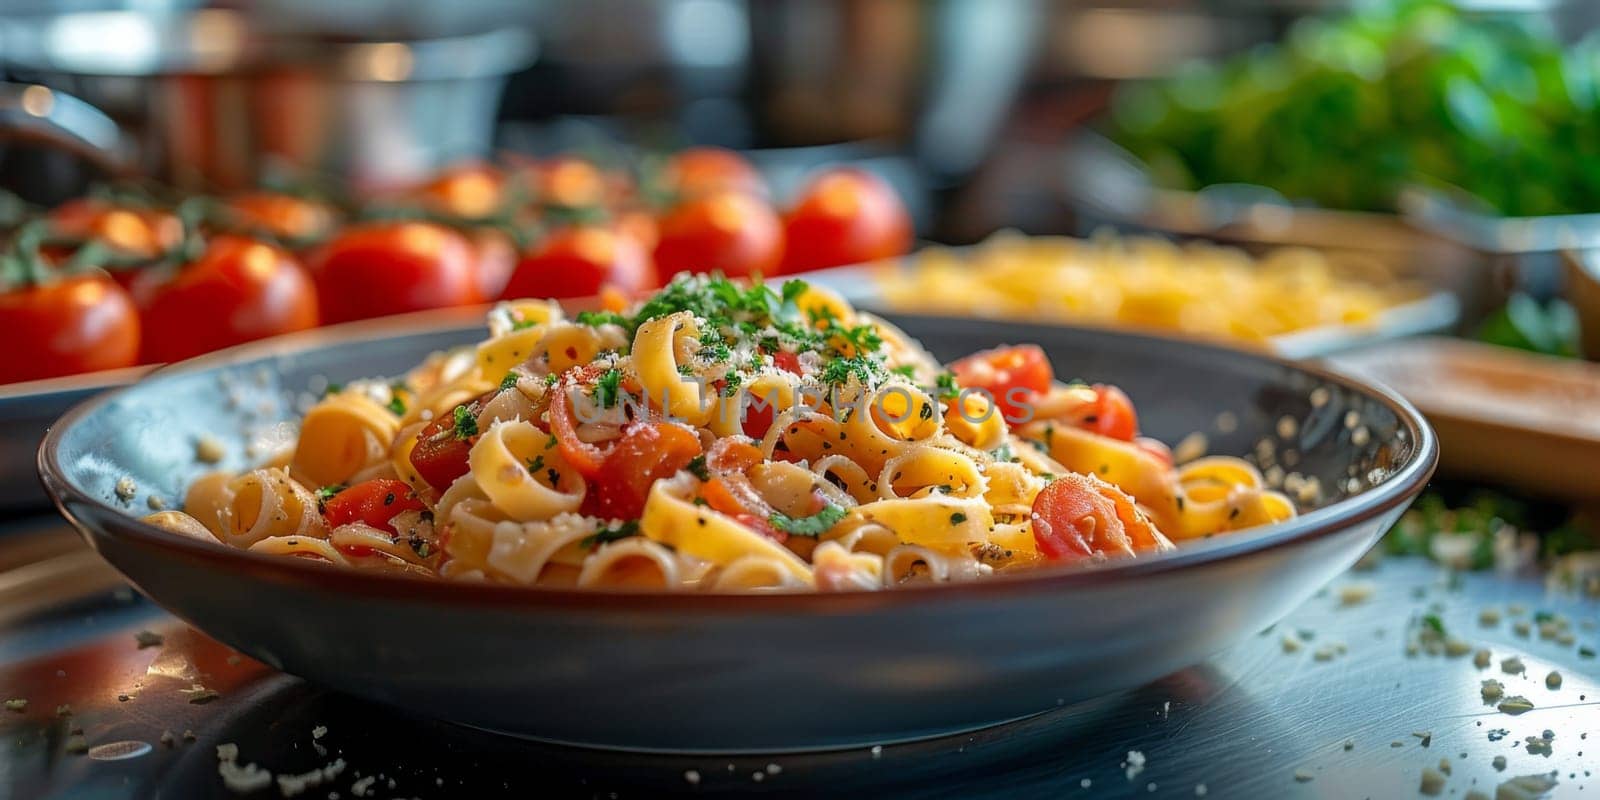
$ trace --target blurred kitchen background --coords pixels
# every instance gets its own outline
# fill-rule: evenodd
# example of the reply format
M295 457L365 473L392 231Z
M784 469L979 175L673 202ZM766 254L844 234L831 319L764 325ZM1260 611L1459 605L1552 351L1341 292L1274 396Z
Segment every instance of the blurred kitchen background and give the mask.
M412 180L452 161L505 149L535 153L580 149L607 138L659 149L707 143L750 151L780 194L812 164L843 159L866 162L902 189L925 237L954 242L974 240L1003 225L1039 232L1080 230L1084 189L1116 193L1073 167L1069 143L1076 128L1105 117L1115 88L1121 82L1181 75L1196 60L1238 53L1284 38L1300 19L1374 5L1313 0L1152 0L1109 3L1063 0L478 0L408 2L280 0L226 2L7 0L0 36L0 61L11 84L0 101L7 132L0 153L0 183L39 203L77 195L97 174L120 169L152 174L185 188L235 189L276 170L308 169L376 185ZM1530 0L1467 3L1473 13L1508 14L1574 42L1600 21L1600 3Z

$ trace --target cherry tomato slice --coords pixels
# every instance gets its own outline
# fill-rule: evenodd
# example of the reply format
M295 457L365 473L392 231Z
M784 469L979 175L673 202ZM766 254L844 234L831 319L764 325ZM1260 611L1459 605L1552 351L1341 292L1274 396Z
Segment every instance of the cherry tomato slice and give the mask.
M1052 560L1073 560L1095 556L1130 556L1136 551L1161 547L1167 540L1137 508L1132 498L1116 486L1094 477L1070 473L1056 479L1039 492L1033 503L1031 520L1034 538L1040 553Z
M580 439L577 432L579 423L572 405L572 393L593 381L603 370L603 366L593 364L567 371L551 390L550 409L548 413L552 432L557 438L558 447L564 459L586 478L593 479L599 476L604 467L605 453L598 446Z
M417 433L417 442L408 457L412 467L435 491L443 493L455 480L469 472L469 457L472 444L476 441L475 437L463 438L456 434L454 412L437 416ZM487 402L502 390L495 389L466 405L467 411L475 417Z
M1096 384L1092 387L1097 396L1093 411L1083 419L1084 428L1096 433L1124 441L1133 441L1138 432L1137 418L1132 402L1122 390L1115 386L1103 384Z
M390 521L402 511L425 509L424 504L403 481L379 478L363 482L340 491L324 503L323 514L329 525L335 527L359 521L374 528L396 533Z
M627 425L606 455L600 474L590 482L591 493L586 499L587 512L605 519L636 519L642 514L645 502L655 481L673 476L701 452L700 440L690 429L678 424L662 422L640 422Z
M1035 345L1018 345L1001 347L972 354L949 365L962 388L983 389L992 395L1001 414L1009 422L1020 422L1030 417L1034 395L1048 391L1054 377L1051 364L1041 348Z

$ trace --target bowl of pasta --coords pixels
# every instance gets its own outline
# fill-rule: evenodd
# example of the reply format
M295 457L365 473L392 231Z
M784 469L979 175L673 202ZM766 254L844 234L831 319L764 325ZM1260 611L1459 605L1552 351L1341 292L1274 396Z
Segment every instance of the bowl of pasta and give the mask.
M357 323L244 346L182 364L74 409L52 429L40 450L40 474L59 507L95 548L148 596L208 634L280 669L350 693L464 724L560 742L649 750L752 751L829 748L923 737L987 725L1141 684L1196 662L1279 618L1357 559L1421 491L1437 458L1433 435L1416 411L1387 389L1269 356L1107 330L863 313L826 288L795 280L765 286L685 274L636 306L571 313L551 301L507 301L489 310L487 327L458 313Z

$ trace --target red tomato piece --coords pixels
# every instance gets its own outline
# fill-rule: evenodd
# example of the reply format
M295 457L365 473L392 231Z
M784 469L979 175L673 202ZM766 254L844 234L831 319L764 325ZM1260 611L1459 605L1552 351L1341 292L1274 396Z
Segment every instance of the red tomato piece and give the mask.
M873 261L902 255L909 251L914 240L910 216L900 198L888 183L871 173L857 169L835 169L822 174L805 188L784 222L786 243L782 272L788 274Z
M955 374L961 388L983 389L993 396L998 410L1007 421L1021 421L1031 417L1033 397L1048 390L1054 378L1053 369L1043 350L1036 345L1018 345L1001 347L972 354L951 364L950 368Z
M0 360L0 384L134 366L138 359L140 326L134 303L123 288L99 272L50 279L0 291L0 330L6 331L5 354Z
M598 446L580 439L577 432L579 422L572 404L572 393L593 381L604 370L599 364L568 370L551 390L549 417L552 432L556 437L562 457L586 478L593 479L599 476L604 466L605 454Z
M165 210L127 206L95 199L79 199L62 204L49 213L50 231L58 236L99 242L109 248L116 256L124 258L155 259L179 244L183 237L183 225L177 216Z
M145 361L172 362L257 339L316 327L319 319L316 292L309 277L288 252L262 242L238 236L224 235L211 238L200 258L185 266L164 283L157 283L159 272L148 272L135 283L135 294L140 298Z
M777 215L765 201L739 191L721 190L682 200L660 220L659 239L654 252L656 266L662 276L671 276L684 271L698 273L719 272L730 277L747 277L755 274L772 275L777 271L784 247L782 225Z
M1097 396L1095 405L1090 414L1083 419L1083 427L1095 433L1124 441L1133 441L1138 432L1137 418L1132 402L1122 390L1115 386L1103 384L1096 384L1092 387ZM1170 463L1170 452L1166 458Z
M605 519L637 519L641 514L651 488L657 480L671 477L701 453L700 440L693 431L681 425L663 422L640 422L627 425L605 457L601 471L590 483L591 496L586 499L586 506L592 500L592 514Z
M501 296L506 299L534 297L572 298L596 295L605 287L612 287L626 294L633 294L656 285L656 276L647 253L638 241L614 228L594 225L574 225L556 229L523 254Z
M424 509L425 505L403 481L392 479L373 479L349 487L335 494L323 504L323 514L329 525L335 527L355 522L361 522L372 527L393 533L397 533L390 521L402 511Z
M1137 508L1133 499L1116 486L1092 476L1069 473L1058 478L1041 490L1034 500L1031 518L1033 535L1040 553L1050 560L1073 560L1095 556L1130 556L1136 551L1168 546L1167 540Z
M737 152L717 147L695 147L678 152L669 161L663 173L665 188L682 196L693 196L723 190L736 190L760 197L767 196L767 188L759 171Z
M312 267L325 322L333 323L435 308L468 305L480 302L477 252L465 236L449 228L429 223L404 221L371 223L345 229L319 250Z
M777 351L772 354L774 365L781 369L796 375L801 375L802 371L798 354L782 351Z
M285 242L301 242L321 238L332 230L335 220L333 210L326 205L287 194L271 192L254 192L232 197L226 201L227 208L232 212L235 222L246 230L262 232Z

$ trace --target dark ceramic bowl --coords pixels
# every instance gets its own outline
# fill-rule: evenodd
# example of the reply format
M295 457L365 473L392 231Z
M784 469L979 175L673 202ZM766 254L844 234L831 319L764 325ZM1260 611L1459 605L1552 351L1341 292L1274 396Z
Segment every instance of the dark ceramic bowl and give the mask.
M455 583L370 574L202 543L140 523L150 494L172 502L205 466L195 462L193 442L202 433L235 441L224 467L245 467L245 438L292 418L318 382L400 373L433 350L481 338L481 327L444 316L427 324L382 322L318 331L207 356L75 408L50 431L39 454L46 489L90 544L152 599L214 637L278 668L356 695L456 722L543 739L618 748L691 751L768 751L827 748L909 739L991 724L1150 681L1196 662L1279 619L1356 560L1387 529L1428 479L1437 457L1434 436L1415 410L1386 389L1266 357L1191 343L1094 330L906 317L897 320L943 359L1001 343L1037 341L1052 355L1059 376L1119 383L1136 399L1145 431L1171 442L1193 431L1209 432L1215 453L1250 454L1270 442L1276 457L1327 488L1323 504L1284 524L1184 545L1173 553L1094 567L1040 569L977 582L872 593L743 595L594 592ZM138 483L137 496L120 501L113 488L124 475ZM1216 424L1224 411L1237 422Z

